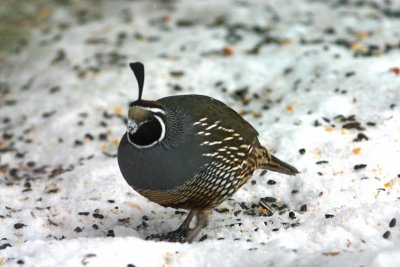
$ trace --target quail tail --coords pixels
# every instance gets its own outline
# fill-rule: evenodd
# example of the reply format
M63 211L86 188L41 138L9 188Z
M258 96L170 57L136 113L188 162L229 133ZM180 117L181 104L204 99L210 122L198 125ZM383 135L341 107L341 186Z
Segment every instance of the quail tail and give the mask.
M284 162L273 155L270 155L270 158L266 161L262 162L259 166L259 168L264 169L266 169L274 172L278 172L284 174L291 175L295 175L300 172L296 169L296 168L285 162Z

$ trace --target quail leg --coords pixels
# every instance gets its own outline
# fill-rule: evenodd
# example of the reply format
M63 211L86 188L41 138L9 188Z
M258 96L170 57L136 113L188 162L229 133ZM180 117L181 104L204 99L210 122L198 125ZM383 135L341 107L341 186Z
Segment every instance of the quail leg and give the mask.
M194 239L203 228L207 226L208 222L209 212L209 210L201 210L197 212L197 222L195 228L192 229L187 235L185 241L191 244Z
M191 232L189 226L195 214L195 210L191 210L190 212L184 221L177 230L162 234L154 234L147 237L146 240L149 239L157 239L161 241L178 242L182 242L187 241L187 234Z

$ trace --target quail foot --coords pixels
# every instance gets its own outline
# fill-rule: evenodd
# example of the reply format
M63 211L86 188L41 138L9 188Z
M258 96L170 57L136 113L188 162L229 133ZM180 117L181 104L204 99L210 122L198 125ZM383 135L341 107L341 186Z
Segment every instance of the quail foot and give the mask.
M188 216L177 230L172 232L153 236L163 240L192 242L198 234L208 223L209 211L231 196L244 184L250 179L254 171L258 169L264 169L289 175L294 175L298 173L296 168L282 161L270 154L266 148L259 143L257 131L235 111L223 103L210 97L201 95L183 95L166 97L155 101L143 100L142 96L144 80L144 67L142 63L137 62L129 64L138 82L139 94L138 99L129 105L127 129L120 142L118 150L118 162L122 175L131 187L149 200L165 207L190 210ZM194 228L190 229L190 223L194 216L197 220Z

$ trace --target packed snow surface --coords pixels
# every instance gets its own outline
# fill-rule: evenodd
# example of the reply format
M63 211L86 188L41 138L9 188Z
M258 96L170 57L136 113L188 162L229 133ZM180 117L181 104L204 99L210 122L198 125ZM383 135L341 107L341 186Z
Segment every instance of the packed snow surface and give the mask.
M48 19L45 25L33 27L29 41L17 50L2 56L0 78L0 265L11 266L311 266L353 266L390 267L400 266L400 12L400 1L313 1L309 0L233 1L100 1L96 5L73 1L70 7L56 4L42 7ZM244 116L258 130L260 142L281 159L295 166L301 173L293 177L275 173L257 171L249 182L230 198L212 211L209 224L192 244L171 243L145 239L152 234L175 230L185 218L188 211L162 207L149 201L130 188L121 175L115 156L119 140L126 130L126 115L129 102L137 98L136 81L127 63L136 61L144 62L146 73L143 99L152 99L181 94L204 94L223 101ZM276 209L271 213L258 203L262 198Z

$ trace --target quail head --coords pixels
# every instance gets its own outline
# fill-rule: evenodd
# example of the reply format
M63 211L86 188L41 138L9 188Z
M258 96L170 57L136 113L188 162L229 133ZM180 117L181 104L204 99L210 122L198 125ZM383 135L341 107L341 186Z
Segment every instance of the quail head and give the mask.
M127 132L123 135L118 150L118 163L123 176L129 185L139 193L151 201L163 206L191 210L182 224L176 231L157 236L164 240L192 242L199 232L207 225L209 212L213 208L231 196L244 184L249 180L255 170L260 169L265 169L289 175L294 175L298 173L297 169L273 156L259 143L257 131L235 111L220 101L204 95L183 95L166 97L155 101L143 100L142 95L144 79L144 67L142 63L129 63L138 83L139 93L138 99L129 105ZM198 219L195 226L192 230L189 225L195 214Z

